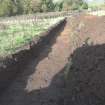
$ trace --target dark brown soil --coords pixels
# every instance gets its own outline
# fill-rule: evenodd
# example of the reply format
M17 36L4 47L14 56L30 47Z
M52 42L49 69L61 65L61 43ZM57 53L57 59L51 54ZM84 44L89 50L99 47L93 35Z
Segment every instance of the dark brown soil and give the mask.
M68 103L65 104L70 105L104 105L105 103L105 17L99 17L93 16L84 15L76 17L73 18L76 25L71 29L75 29L75 34L72 35L76 35L77 40L73 39L71 40L75 40L75 42L77 46L72 46L73 50L73 52L71 56L70 57L70 61L69 65L70 67L67 76L67 94L68 94L67 98ZM82 28L80 28L80 24L82 24Z

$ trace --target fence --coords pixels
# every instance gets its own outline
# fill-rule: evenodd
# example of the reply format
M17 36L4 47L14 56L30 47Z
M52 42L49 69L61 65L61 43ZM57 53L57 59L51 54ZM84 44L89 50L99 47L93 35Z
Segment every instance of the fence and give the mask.
M4 17L6 18L1 17L0 20L0 25L1 23L5 24L9 24L16 23L20 22L23 23L27 21L32 22L30 21L34 21L38 22L44 19L54 18L61 17L65 17L70 16L74 14L77 14L79 12L77 11L65 11L61 12L54 12L44 13L40 13L25 15L16 16L8 17Z
M2 18L0 18L0 55L6 55L8 53L10 54L15 51L15 49L27 42L27 41L30 42L30 40L36 35L34 34L38 35L45 30L46 30L52 25L56 23L61 19L65 17L71 16L76 14L76 15L80 12L76 11L75 12L69 11L66 11L62 12L55 12L45 13L41 13L26 15L17 16Z
M60 21L63 18L51 18L43 19L45 18L38 20L34 18L30 19L25 18L24 20L20 20L20 19L15 20L15 19L10 21L10 19L8 22L7 18L5 21L1 21L0 26L0 55L3 56L13 53L19 48L25 44L30 42L33 38L34 37L40 35L41 32L43 32L53 25Z

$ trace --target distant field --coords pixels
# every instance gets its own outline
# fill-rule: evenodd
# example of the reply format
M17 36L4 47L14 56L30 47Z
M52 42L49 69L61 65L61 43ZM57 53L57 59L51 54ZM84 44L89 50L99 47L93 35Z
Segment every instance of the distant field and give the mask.
M28 19L26 22L22 23L18 21L19 22L14 23L12 22L11 24L6 22L7 20L3 23L2 22L1 20L0 22L0 56L4 56L10 54L15 53L16 49L17 49L25 44L30 42L33 38L33 37L37 37L41 34L40 33L45 31L50 27L55 24L63 18L54 18L52 19L45 19L38 21L37 22L33 20L29 22Z
M105 16L105 10L100 10L98 11L94 11L87 13L89 14L99 16Z

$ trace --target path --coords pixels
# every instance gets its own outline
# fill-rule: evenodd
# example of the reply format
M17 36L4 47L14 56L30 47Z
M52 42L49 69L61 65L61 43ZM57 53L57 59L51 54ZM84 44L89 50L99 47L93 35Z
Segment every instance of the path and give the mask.
M56 39L55 43L51 46L47 45L45 50L42 52L38 58L31 61L29 65L25 65L27 66L23 73L18 76L10 86L4 93L0 99L0 105L62 105L64 104L63 93L64 89L63 70L68 60L69 54L70 56L70 52L69 35L70 31L68 27L68 25L67 23L63 31Z

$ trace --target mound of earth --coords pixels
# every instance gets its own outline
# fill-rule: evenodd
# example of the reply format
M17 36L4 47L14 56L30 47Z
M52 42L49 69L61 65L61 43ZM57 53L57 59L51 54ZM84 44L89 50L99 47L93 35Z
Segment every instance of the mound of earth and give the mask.
M76 25L74 26L72 23L72 34L75 29L75 33L71 35L73 36L74 34L77 39L78 40L76 40L72 38L73 41L71 42L75 42L77 46L72 46L73 48L73 52L70 57L69 68L67 75L67 99L68 104L75 105L104 105L105 103L105 22L105 17L87 16L81 15L83 16L78 16L73 18L73 23L74 21ZM78 21L77 19L78 17ZM72 45L74 45L73 43ZM83 27L80 27L81 26Z

